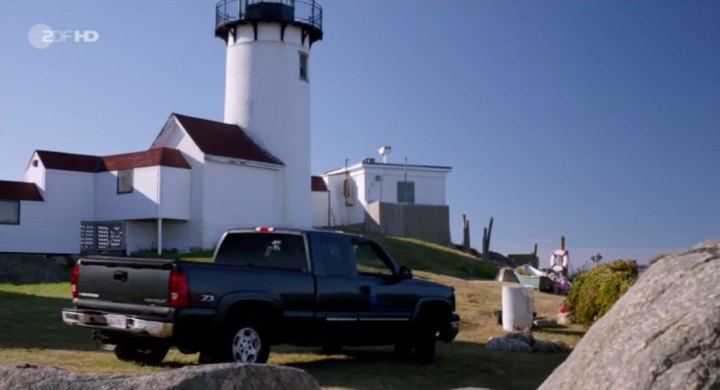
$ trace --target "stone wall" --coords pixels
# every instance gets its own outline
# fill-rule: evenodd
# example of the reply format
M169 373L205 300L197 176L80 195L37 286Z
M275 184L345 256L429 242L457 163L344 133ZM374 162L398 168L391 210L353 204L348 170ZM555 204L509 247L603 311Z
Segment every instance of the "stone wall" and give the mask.
M68 274L64 267L69 266L72 260L66 257L48 257L36 255L8 254L0 254L0 283L26 284L35 283L46 283L59 282L67 279Z

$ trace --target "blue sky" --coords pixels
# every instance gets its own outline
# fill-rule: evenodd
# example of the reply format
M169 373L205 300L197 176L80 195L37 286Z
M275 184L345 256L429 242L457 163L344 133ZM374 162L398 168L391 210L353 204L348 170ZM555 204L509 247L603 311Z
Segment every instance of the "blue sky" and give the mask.
M473 245L480 246L483 226L495 216L492 249L504 253L529 251L537 241L544 264L564 233L575 265L583 263L596 250L607 258L634 258L642 261L656 254L678 250L720 235L720 27L720 1L378 1L323 0L325 39L314 46L310 62L312 96L313 170L317 174L376 154L380 145L393 145L391 160L452 166L447 191L454 241L460 241L461 213L471 218ZM147 149L171 111L222 121L225 55L222 41L213 37L214 1L105 1L4 0L0 2L0 180L20 180L33 150L40 149L103 155ZM46 49L37 49L28 42L28 31L39 22L58 30L97 30L97 43L56 43Z

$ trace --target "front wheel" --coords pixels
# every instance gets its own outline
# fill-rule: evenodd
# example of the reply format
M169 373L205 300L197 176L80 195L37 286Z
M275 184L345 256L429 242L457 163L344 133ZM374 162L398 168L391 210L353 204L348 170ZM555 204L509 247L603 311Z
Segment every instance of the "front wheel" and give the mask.
M415 341L415 357L416 361L422 364L431 364L434 360L436 343L435 332L431 330L425 329L417 333Z
M240 320L229 328L222 346L224 360L241 363L266 363L269 357L270 347L264 328L259 322L244 320Z
M128 340L124 340L117 343L114 350L115 355L119 360L128 361L149 365L156 365L160 364L167 354L169 350L169 345L152 341Z

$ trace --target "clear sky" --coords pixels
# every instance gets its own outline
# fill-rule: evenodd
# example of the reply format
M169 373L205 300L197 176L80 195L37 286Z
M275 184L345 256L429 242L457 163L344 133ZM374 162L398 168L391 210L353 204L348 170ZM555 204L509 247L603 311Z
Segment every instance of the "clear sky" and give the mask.
M426 0L366 1L322 0L325 38L313 47L310 63L312 96L313 172L320 173L366 157L376 157L379 146L392 145L391 161L452 166L447 189L454 241L460 242L461 213L471 218L473 246L481 247L482 227L495 216L492 249L499 252L528 252L537 241L543 264L565 234L573 263L579 265L597 250L607 258L633 258L643 261L659 253L679 250L720 234L720 1L540 1ZM0 180L20 180L34 149L105 155L147 149L171 112L223 120L225 50L222 41L213 36L215 0L102 1L2 0L0 4ZM34 48L27 35L35 24L46 24L54 30L94 30L99 34L95 43L56 43L45 49Z

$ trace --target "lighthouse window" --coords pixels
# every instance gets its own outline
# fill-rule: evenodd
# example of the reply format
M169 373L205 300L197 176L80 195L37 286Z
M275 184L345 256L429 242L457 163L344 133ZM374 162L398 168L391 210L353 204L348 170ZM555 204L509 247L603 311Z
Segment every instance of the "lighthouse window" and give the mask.
M308 57L307 53L301 52L299 54L299 64L300 62L299 71L300 79L304 81L308 81Z
M133 172L132 168L127 170L122 170L118 171L117 182L117 193L120 194L133 193Z

